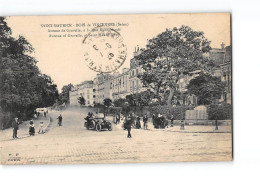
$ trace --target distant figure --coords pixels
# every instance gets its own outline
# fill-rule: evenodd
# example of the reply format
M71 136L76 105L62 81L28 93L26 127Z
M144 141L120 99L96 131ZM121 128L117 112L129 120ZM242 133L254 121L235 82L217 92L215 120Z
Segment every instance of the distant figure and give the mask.
M39 117L40 113L41 112L37 112L37 117Z
M127 117L126 121L126 125L128 133L127 138L131 138L132 137L131 134L131 129L132 121L130 117L131 116Z
M12 122L13 133L13 137L14 139L19 137L17 137L17 132L19 128L19 124L18 119L19 118L15 117L13 123Z
M184 130L184 123L185 125L184 121L185 120L181 120L180 130Z
M30 123L29 131L29 135L32 136L36 135L35 134L35 130L33 120L32 120L28 123Z
M38 133L42 132L42 135L44 133L43 130L44 122L40 122L39 127L39 129Z
M148 125L147 126L148 120L148 116L145 114L143 118L144 128L145 129L147 129Z
M153 125L155 125L155 119L156 117L154 113L152 116Z
M119 124L120 122L120 117L119 112L116 116L116 124Z
M174 117L175 116L171 115L171 127L175 126L174 125Z
M62 126L62 116L61 113L57 119L58 119L58 126Z
M44 110L44 117L46 117L46 112Z
M136 129L140 129L141 127L140 118L141 117L137 116L136 121Z

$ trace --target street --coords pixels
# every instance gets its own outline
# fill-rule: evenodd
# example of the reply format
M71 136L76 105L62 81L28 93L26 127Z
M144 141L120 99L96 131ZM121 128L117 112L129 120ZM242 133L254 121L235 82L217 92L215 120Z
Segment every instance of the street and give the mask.
M98 163L125 163L152 162L197 161L228 161L232 159L232 133L191 133L173 132L165 130L154 130L132 129L132 138L127 138L127 131L123 130L121 125L113 125L113 131L101 131L101 132L86 130L84 126L84 118L86 114L79 112L70 110L62 111L63 121L63 125L58 128L56 119L60 113L56 111L50 111L48 115L52 120L45 134L40 134L30 137L22 138L15 140L11 139L12 134L10 134L10 140L3 140L0 142L1 164L63 164ZM108 120L112 121L112 117L108 117ZM39 129L36 125L36 131Z

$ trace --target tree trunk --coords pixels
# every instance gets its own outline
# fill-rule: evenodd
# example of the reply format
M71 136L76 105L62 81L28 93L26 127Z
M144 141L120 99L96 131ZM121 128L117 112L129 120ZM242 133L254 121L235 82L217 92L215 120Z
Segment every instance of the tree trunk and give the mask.
M168 97L167 104L169 106L171 106L172 98L174 94L174 89L172 88L170 88L170 93Z

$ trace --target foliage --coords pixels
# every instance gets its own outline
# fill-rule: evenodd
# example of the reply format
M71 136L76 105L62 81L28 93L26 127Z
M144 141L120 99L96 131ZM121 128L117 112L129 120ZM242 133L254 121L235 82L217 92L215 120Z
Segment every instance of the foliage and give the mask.
M188 91L192 94L196 95L199 99L198 103L201 104L205 105L214 103L217 100L215 99L219 99L224 90L224 85L219 77L212 76L208 74L201 74L201 75L191 80L187 86Z
M66 85L62 87L62 91L59 95L59 104L64 104L62 103L68 104L70 103L69 98L69 91L71 91L71 90L74 86L71 84L67 84L69 85Z
M152 92L148 90L148 91L141 92L136 94L127 95L126 98L126 102L128 102L130 106L148 106L151 102L152 99L156 98L156 95Z
M55 101L58 96L57 86L53 82L50 77L46 75L41 73L38 68L36 59L32 56L34 51L33 47L31 45L23 36L19 36L17 39L11 36L12 32L10 28L8 27L4 17L0 17L0 85L0 105L5 117L4 119L12 120L13 116L19 115L21 119L25 120L31 118L32 118L33 110L38 107L44 107L51 106Z
M158 96L160 91L162 88L163 92L168 89L170 91L169 96L167 102L168 105L171 105L172 98L175 90L177 90L178 82L182 75L186 75L193 71L198 70L208 71L212 65L211 61L206 57L202 54L209 52L210 48L210 42L204 37L204 33L200 31L193 31L190 27L186 26L182 26L179 28L167 29L166 31L149 40L147 47L142 53L135 57L144 70L144 72L138 76L142 81L145 86L153 88Z
M109 98L105 98L103 101L104 106L106 107L110 107L112 104L112 100Z
M79 96L81 97L78 97L78 103L82 106L86 104L86 101L84 97L83 96Z
M114 106L117 107L121 107L126 103L126 99L123 99L121 98L114 101Z
M224 104L220 105L212 105L208 106L208 116L209 120L232 120L232 105L228 104Z

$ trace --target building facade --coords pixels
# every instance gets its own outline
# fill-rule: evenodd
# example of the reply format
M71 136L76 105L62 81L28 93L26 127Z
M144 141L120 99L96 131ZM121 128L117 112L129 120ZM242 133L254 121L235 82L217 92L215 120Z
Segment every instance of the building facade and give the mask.
M101 73L96 76L93 81L86 81L80 84L75 86L70 92L70 101L73 106L78 104L78 97L83 96L86 100L86 105L92 105L96 103L103 104L103 100L106 98L110 98L113 102L114 101L121 98L124 99L127 95L139 93L143 92L147 90L147 88L143 86L142 81L138 77L138 75L144 73L138 61L134 58L145 50L138 47L134 50L133 57L130 61L130 68L123 68L122 73L114 72L113 75L109 74ZM226 46L222 43L220 48L214 48L208 53L203 57L207 57L214 62L214 64L220 69L212 70L212 75L216 76L221 78L225 85L225 91L220 101L225 101L231 104L231 46L224 47ZM178 103L187 105L191 104L196 105L197 103L197 97L188 93L187 86L191 80L198 76L199 76L200 70L192 72L188 75L183 75L178 82L178 90L181 94Z
M143 50L144 49L139 49L139 46L136 50L136 47L134 53L134 59L133 57L130 61L129 82L130 80L130 94L133 94L143 92L147 90L147 88L143 86L142 82L141 81L138 77L139 74L143 73L143 69L141 67L139 63L135 58L135 56L139 55Z
M94 80L94 86L96 94L95 95L95 103L97 103L102 104L104 99L107 98L108 98L112 99L112 95L111 84L113 77L112 75L103 73L99 73L101 74L97 74L96 78Z
M119 72L115 72L113 75L113 78L111 82L112 98L113 101L122 98L126 98L127 95L130 95L130 87L129 72L130 74L129 68L124 68L121 74Z
M93 90L93 81L85 81L73 87L69 93L70 103L70 105L75 106L79 106L78 98L82 96L86 101L85 104L87 106L93 106L94 102L95 92Z

